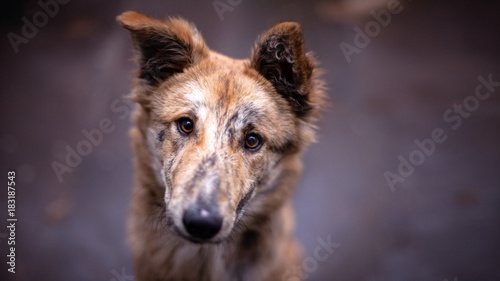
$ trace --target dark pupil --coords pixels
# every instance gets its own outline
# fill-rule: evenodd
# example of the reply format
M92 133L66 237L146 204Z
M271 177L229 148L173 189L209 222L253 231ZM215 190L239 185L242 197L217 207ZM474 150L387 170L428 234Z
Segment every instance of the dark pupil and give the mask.
M250 147L255 147L258 143L258 141L256 137L254 136L249 136L247 139L247 145Z
M183 122L183 129L186 131L191 131L192 129L192 122L188 120L187 120Z

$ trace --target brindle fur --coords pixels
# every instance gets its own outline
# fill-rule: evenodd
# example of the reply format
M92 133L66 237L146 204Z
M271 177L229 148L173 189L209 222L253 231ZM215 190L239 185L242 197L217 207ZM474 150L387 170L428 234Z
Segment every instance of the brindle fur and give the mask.
M300 250L293 237L293 215L291 205L291 194L301 172L300 154L314 139L314 125L323 102L323 88L311 55L305 52L301 28L297 23L285 22L276 25L260 36L250 58L243 60L233 59L209 50L196 28L182 19L170 18L164 21L150 18L135 12L125 12L117 18L119 23L130 31L137 56L138 69L131 95L138 105L134 117L135 125L130 133L135 154L136 181L128 230L136 271L137 280L217 280L283 280L285 271L296 268L300 261ZM217 207L224 219L222 230L208 243L198 244L189 241L189 236L183 228L181 219L183 211L191 204L208 204ZM249 132L258 132L265 141L259 152L244 150L244 135ZM192 135L184 136L179 133L176 122L180 117L189 117L196 123Z

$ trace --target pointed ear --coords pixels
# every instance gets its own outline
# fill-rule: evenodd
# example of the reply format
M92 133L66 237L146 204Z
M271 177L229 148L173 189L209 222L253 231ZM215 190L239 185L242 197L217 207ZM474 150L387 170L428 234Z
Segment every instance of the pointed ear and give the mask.
M314 82L312 76L314 68L313 60L307 56L304 48L303 37L300 24L292 22L283 22L273 27L263 34L258 40L251 59L251 66L255 69L272 84L277 92L290 102L293 109L298 116L305 116L312 110L314 106L311 102L310 92L313 90Z
M171 18L165 21L154 19L132 11L128 11L117 17L117 21L125 28L130 31L135 48L138 52L138 61L140 69L139 78L143 80L150 85L155 86L176 73L182 72L187 68L197 63L208 54L208 50L201 36L194 26L181 19Z

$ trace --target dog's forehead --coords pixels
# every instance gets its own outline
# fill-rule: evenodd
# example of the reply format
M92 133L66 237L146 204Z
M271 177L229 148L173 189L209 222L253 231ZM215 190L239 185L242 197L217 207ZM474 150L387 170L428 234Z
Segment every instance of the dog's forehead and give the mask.
M185 96L186 102L190 103L197 110L199 115L203 112L205 116L213 116L217 118L234 118L238 119L243 118L258 117L258 115L272 115L277 109L274 98L268 93L264 87L252 79L238 72L230 71L222 71L220 72L215 72L209 75L200 77L196 80L190 82L188 85L189 90L186 91Z
M264 123L286 130L291 130L293 123L292 111L289 105L274 89L271 84L251 68L248 60L233 59L212 51L209 58L204 60L197 65L170 79L159 89L159 93L153 99L155 109L153 114L162 122L171 122L187 116L198 120L207 125L211 124L215 127L232 126L236 129L243 128L248 125L260 125Z
M202 65L190 70L169 82L166 88L160 90L158 97L160 104L156 108L161 108L162 114L176 116L183 113L192 113L198 117L209 116L217 116L217 118L229 118L238 112L241 118L251 117L253 115L265 115L270 117L287 108L286 102L273 92L272 88L264 83L264 80L248 75L243 61L240 66L228 67L226 59L220 56L224 63L211 62L210 64Z

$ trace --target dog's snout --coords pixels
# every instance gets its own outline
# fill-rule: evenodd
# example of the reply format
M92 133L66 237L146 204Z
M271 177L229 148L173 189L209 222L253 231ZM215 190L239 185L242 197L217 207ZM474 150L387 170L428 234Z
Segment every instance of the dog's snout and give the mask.
M186 230L191 236L197 240L202 242L210 239L216 235L220 230L222 226L223 220L217 211L206 208L192 207L194 208L190 208L184 212L182 221Z

